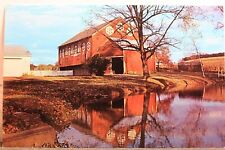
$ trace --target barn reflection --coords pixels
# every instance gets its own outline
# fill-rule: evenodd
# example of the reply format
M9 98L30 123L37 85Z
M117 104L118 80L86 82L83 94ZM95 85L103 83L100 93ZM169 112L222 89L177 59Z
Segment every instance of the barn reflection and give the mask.
M166 99L162 99L161 102L157 101L156 93L148 93L148 95L144 94L139 94L131 95L127 96L122 99L113 100L106 102L96 103L91 105L85 106L81 106L77 111L77 116L74 120L74 124L80 125L83 128L88 129L91 134L104 141L111 144L115 147L125 147L133 145L141 131L141 125L143 116L143 112L150 114L154 114L158 111L158 107L163 110L166 111L168 103L173 97L167 97ZM147 107L143 107L145 104ZM146 97L148 98L146 102ZM146 104L147 101L147 106Z
M201 141L204 136L197 132L193 133L192 135L188 134L188 128L193 128L195 131L196 120L204 119L201 121L201 131L206 131L209 133L214 130L212 127L213 122L213 117L217 116L220 117L219 113L224 110L218 109L218 114L212 113L215 112L214 107L223 107L218 105L220 102L224 102L224 88L216 87L209 87L201 89L185 91L181 91L177 93L162 93L148 92L145 94L136 94L127 96L122 99L110 100L106 102L97 103L86 106L81 106L77 111L77 118L75 118L74 123L89 131L89 134L115 147L156 147L160 145L163 147L171 147L176 146L181 147L180 142L187 146L191 144L186 141L190 141L193 137ZM199 143L190 143L194 146L198 146L205 145L204 141ZM215 139L217 139L219 135L214 134ZM218 103L210 103L214 101ZM181 133L180 130L184 130ZM175 138L175 135L179 136Z

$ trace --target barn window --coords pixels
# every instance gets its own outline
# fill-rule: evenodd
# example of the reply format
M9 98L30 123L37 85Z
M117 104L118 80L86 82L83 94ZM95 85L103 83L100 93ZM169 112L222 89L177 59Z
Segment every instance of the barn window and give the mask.
M84 53L85 49L85 43L82 43L82 50Z
M66 57L67 55L67 49L66 47L64 51L65 55Z
M81 51L81 47L82 46L78 45L78 53L82 52Z
M61 53L62 59L64 56L64 51L65 50L61 49Z
M68 47L66 47L65 52L66 57L68 54Z
M71 54L74 55L75 53L75 46L73 44L72 49L72 50Z
M73 55L74 53L74 47L72 45L70 54Z
M90 42L88 42L87 45L87 51L89 51L91 46Z
M68 51L68 55L71 55L71 46L69 46Z
M77 45L75 45L75 54L78 53Z
M62 58L62 51L64 50L60 49L59 53L59 57Z
M73 56L75 52L74 46L75 47L73 44L71 50L71 55Z

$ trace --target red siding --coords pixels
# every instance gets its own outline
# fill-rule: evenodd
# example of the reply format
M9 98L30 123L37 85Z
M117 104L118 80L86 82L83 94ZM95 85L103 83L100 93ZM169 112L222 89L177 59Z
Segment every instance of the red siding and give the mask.
M125 69L125 73L130 74L137 74L142 75L142 64L141 60L140 53L136 51L126 50L124 52Z
M128 74L137 74L142 75L143 73L141 57L140 53L136 51L126 50L124 52L124 60L126 64L125 67L125 72ZM148 68L150 73L155 71L155 55L154 55L148 60L147 65L148 63Z
M147 63L148 65L149 72L151 73L156 71L155 60L155 53L148 61Z
M126 116L138 116L142 115L143 111L144 97L143 93L142 95L137 95L129 96L126 98L125 115ZM148 108L148 113L155 113L157 112L157 108L156 95L155 93L151 93L150 96Z
M91 55L91 46L89 51L88 52L86 48L84 52L82 49L82 44L85 43L85 44L89 42L91 43L91 38L87 38L82 40L81 40L70 44L65 46L60 47L60 49L64 48L68 46L72 47L76 45L76 46L81 47L80 53L79 53L74 56L64 56L64 57L59 59L60 68L61 67L68 66L79 65L85 63L86 59L88 59Z

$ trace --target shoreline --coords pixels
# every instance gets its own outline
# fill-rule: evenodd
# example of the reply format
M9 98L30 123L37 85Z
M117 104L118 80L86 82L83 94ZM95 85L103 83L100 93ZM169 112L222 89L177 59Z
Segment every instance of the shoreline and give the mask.
M156 82L160 82L161 86L164 90L164 92L176 92L186 90L196 90L202 88L207 87L214 84L218 84L217 83L215 80L207 78L204 78L198 75L188 75L184 74L164 73L158 73L154 74L150 77L149 82L155 82L156 79Z

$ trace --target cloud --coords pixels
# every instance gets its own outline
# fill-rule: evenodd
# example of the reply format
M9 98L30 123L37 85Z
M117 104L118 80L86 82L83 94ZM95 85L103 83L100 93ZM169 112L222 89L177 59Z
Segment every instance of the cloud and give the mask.
M209 45L220 45L224 40L224 38L220 37L208 37L206 38L205 38L204 42L208 44Z

